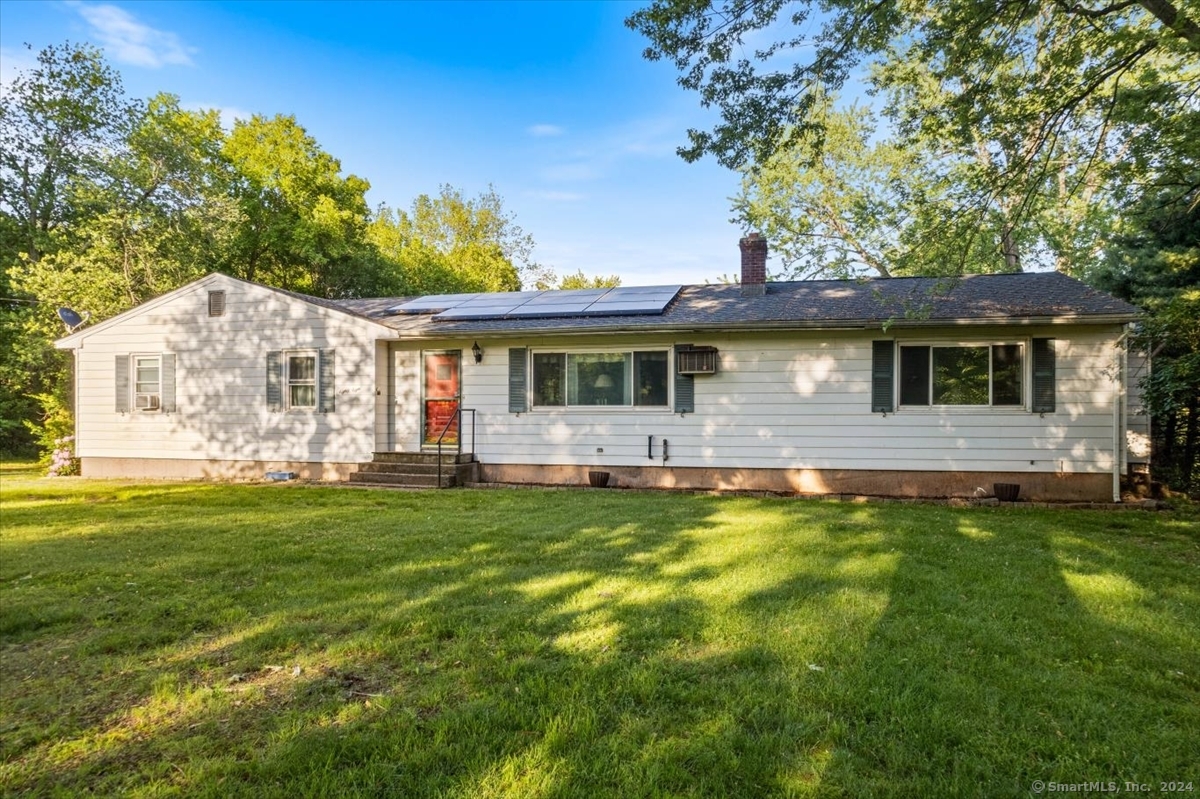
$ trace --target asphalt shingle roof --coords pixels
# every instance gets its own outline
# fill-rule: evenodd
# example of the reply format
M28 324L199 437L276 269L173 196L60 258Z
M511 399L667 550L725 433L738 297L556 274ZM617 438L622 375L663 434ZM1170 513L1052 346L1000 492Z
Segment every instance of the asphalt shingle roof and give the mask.
M927 325L960 320L1002 323L1068 319L1101 322L1133 321L1139 309L1058 272L963 276L956 278L904 278L786 282L768 283L762 296L744 296L739 285L686 285L660 315L600 316L434 321L431 315L396 315L387 310L412 298L385 298L321 301L328 305L368 318L412 336L435 336L453 334L570 332L651 329L743 329L793 327L874 327L890 321L895 326Z

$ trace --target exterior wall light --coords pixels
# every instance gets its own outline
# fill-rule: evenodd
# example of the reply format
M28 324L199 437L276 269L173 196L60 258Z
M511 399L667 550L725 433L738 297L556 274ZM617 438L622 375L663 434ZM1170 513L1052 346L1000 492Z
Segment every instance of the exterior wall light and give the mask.
M479 364L482 362L484 353L477 341L473 343L471 348L474 358L474 363Z

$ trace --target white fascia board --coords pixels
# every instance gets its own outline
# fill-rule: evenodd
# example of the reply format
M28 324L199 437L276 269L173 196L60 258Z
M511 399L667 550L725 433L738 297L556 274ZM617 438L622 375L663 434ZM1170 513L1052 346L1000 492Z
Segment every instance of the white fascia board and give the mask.
M95 325L78 331L54 342L57 349L80 349L86 337L137 317L196 289L215 285L242 286L260 289L296 302L304 302L322 315L335 318L349 317L375 330L377 339L398 339L398 331L360 315L308 301L297 295L255 282L244 280L220 273L213 273L143 303Z

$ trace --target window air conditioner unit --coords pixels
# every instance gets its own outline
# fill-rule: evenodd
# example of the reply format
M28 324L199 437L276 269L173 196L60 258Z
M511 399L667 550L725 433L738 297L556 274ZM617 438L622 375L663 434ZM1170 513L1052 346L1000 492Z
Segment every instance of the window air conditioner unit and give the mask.
M140 393L135 396L135 407L139 410L155 410L159 409L159 398L158 394Z
M714 347L691 347L693 348L677 351L677 373L682 374L715 374L717 370L718 356L718 350Z

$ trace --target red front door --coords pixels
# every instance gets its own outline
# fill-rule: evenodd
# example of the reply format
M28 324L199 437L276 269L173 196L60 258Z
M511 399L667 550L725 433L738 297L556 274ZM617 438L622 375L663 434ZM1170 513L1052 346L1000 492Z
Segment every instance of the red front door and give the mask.
M456 416L460 397L460 352L424 353L424 427L423 443L433 445L441 438L443 444L458 444L458 420Z

